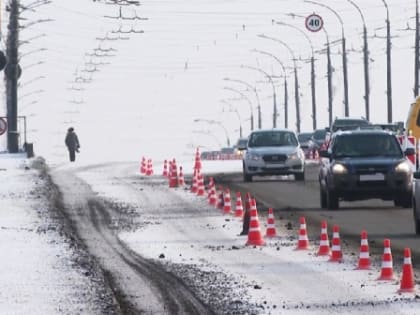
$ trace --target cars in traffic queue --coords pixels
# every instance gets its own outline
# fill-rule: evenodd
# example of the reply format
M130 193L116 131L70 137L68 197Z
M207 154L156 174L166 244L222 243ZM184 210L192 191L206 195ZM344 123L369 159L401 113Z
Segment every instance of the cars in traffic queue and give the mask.
M325 129L317 129L313 132L311 145L312 150L320 150L323 145L325 145L326 142L328 137L328 131Z
M308 158L309 156L310 151L313 146L312 141L313 132L303 132L297 134L298 140L301 148L304 152L305 153L305 157Z
M248 138L239 138L235 146L235 153L240 156L243 156L245 153L248 140Z
M254 176L283 175L289 175L293 174L296 180L301 181L305 180L305 157L298 140L295 132L287 129L264 129L254 131L249 135L245 154L243 157L243 177L245 182L251 182Z
M332 133L336 132L340 130L350 130L360 128L365 128L371 125L369 121L362 117L358 118L346 117L336 117L331 126L328 130Z
M411 165L407 160L406 156L414 153L414 148L408 148L403 152L397 138L393 133L382 130L362 130L340 131L333 133L328 149L320 151L321 161L319 171L320 202L321 208L338 209L340 200L351 201L378 198L384 200L393 200L396 206L411 207L412 201L413 173Z

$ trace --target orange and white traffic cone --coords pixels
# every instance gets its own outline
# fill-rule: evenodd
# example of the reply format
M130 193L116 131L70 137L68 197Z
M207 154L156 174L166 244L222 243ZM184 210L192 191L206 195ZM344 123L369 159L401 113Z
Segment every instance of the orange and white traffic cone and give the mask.
M298 243L296 249L297 250L305 250L309 249L309 243L306 226L306 222L305 217L300 217L300 225Z
M201 158L199 150L199 148L196 149L195 159L194 170L198 170L200 171L202 166L201 162Z
M208 200L209 204L215 206L216 208L217 204L217 198L215 186L212 186L209 190L209 196Z
M197 193L198 187L198 178L199 170L194 169L193 177L192 182L191 189L191 193Z
M321 222L321 230L320 243L319 248L317 254L319 256L329 256L331 253L330 247L328 234L327 229L327 223L325 220Z
M384 251L382 259L381 272L380 277L376 280L394 280L393 269L393 260L391 250L391 243L389 239L384 239Z
M146 175L149 176L153 175L154 171L153 173L153 166L152 159L149 158L147 161L147 164Z
M178 179L177 168L175 159L173 159L172 163L170 176L169 183L169 187L172 188L178 187Z
M205 194L205 192L204 179L202 174L199 174L198 177L198 182L197 180L198 185L197 190L197 196L204 196Z
M248 239L246 243L246 245L264 245L265 243L264 239L263 239L261 234L258 216L255 199L251 199L250 208L251 206L250 213L250 219L248 235Z
M277 236L274 217L273 208L269 208L268 211L267 225L266 232L265 236L270 238L271 237L275 237Z
M402 276L400 284L400 288L397 293L410 293L415 291L415 284L412 265L411 258L411 252L410 248L405 248L404 251L404 261L402 273Z
M340 264L343 260L343 257L341 247L341 243L339 233L339 226L335 225L333 227L333 235L332 242L331 253L329 261L334 262L340 262Z
M180 186L184 186L185 182L183 171L183 167L181 165L179 168L179 172L178 185Z
M364 229L361 233L361 242L360 249L358 267L355 269L362 270L366 270L371 269L371 265L369 252L369 248L367 236L367 233Z
M140 172L141 174L145 174L146 172L146 160L144 156L143 156L141 160Z
M231 198L230 191L227 187L223 195L224 197L224 201L223 212L224 214L228 214L231 213Z
M167 177L168 177L169 173L168 172L168 164L166 158L164 161L164 165L163 169L162 176Z
M238 192L236 192L236 202L235 213L235 217L239 217L242 218L244 214L242 202L241 194L238 190Z

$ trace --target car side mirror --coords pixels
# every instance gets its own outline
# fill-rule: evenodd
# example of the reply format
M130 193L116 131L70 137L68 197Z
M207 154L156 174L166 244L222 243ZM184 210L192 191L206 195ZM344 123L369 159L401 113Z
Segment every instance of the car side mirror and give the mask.
M404 153L406 156L411 155L415 155L416 153L416 152L415 148L407 148L404 152Z
M420 179L420 172L418 171L417 171L413 173L413 177L416 179Z
M320 157L326 158L330 158L331 154L326 150L320 150L319 153Z

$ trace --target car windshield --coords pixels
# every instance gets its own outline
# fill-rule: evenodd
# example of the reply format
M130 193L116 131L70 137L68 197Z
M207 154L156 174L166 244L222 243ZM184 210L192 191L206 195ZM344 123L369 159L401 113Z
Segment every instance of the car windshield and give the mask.
M373 135L365 134L351 134L349 135L344 135L336 137L332 150L332 152L335 157L366 157L379 156L398 157L402 157L403 154L398 141L394 136L387 134L371 134Z
M265 132L257 132L252 134L248 143L249 147L262 147L283 146L297 146L298 144L296 137L293 132L283 131L269 131Z
M312 133L300 133L299 135L298 133L298 138L299 142L306 142L310 140L312 136Z
M316 140L325 140L326 136L326 131L325 129L323 130L316 130L313 135L313 138Z

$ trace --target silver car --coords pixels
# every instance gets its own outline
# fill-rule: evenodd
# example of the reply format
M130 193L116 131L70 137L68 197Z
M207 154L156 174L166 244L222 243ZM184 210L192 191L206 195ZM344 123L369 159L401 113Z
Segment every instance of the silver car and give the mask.
M285 129L268 129L253 131L249 136L246 149L246 153L243 157L243 174L245 182L251 182L254 175L255 176L282 175L288 175L293 174L296 180L301 181L305 179L305 156L299 144L296 134L292 131Z

